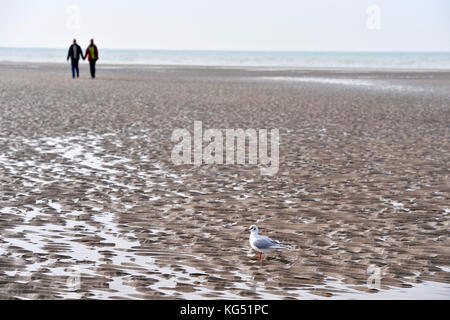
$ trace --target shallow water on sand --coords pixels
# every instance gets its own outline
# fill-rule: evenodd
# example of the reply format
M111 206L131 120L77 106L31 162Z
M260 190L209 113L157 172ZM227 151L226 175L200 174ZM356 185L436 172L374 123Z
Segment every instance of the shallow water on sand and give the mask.
M85 69L80 79L72 80L67 66L1 64L0 88L0 298L237 298L273 299L394 297L449 298L449 202L447 181L449 128L448 96L440 93L448 87L448 73L391 73L311 71L249 70L226 68L100 68L98 81L89 80ZM205 128L280 128L280 170L275 177L262 176L257 166L175 166L170 160L172 130L184 127L191 131L194 120L202 120ZM291 246L293 250L276 252L261 262L250 248L244 228L257 223L262 233ZM371 264L379 267L381 276L380 290L368 290L368 268ZM353 85L354 80L404 86L398 90L378 90L378 85ZM263 77L305 77L306 81L269 80ZM420 86L424 91L403 89Z
M154 163L146 157L133 160L122 155L114 155L104 150L107 145L121 146L121 142L114 133L99 135L91 134L62 137L45 137L38 139L17 138L9 142L10 148L0 157L0 167L11 175L16 176L15 185L22 188L15 198L6 196L0 208L1 218L4 224L0 238L0 252L3 268L2 280L9 283L7 291L12 298L157 298L171 297L191 299L214 298L242 299L251 296L268 299L277 299L285 297L306 298L318 298L332 295L336 298L385 298L405 297L405 291L361 295L361 291L353 289L336 278L329 277L300 288L278 288L266 285L281 275L274 274L274 279L261 278L246 268L223 268L220 263L205 262L201 255L183 252L183 247L194 245L191 241L181 239L171 245L159 244L160 239L176 232L162 215L160 221L154 221L149 213L134 218L132 211L136 209L132 202L123 202L123 193L139 191L139 197L151 202L169 197L176 200L172 205L179 206L176 199L183 199L183 203L189 203L193 196L186 192L180 192L170 186L182 184L187 177L168 171L160 163ZM448 285L440 283L429 285L425 282L419 285L428 289L420 292L419 297L441 298L449 289ZM17 145L30 151L21 161L15 161L14 156ZM209 238L214 237L214 229L202 234L206 245ZM294 257L284 263L288 267L300 262ZM46 195L40 193L47 186L52 192ZM402 206L385 198L386 203L391 202L393 206ZM228 223L223 227L234 227L237 223ZM417 291L413 291L411 297L417 297ZM201 194L199 190L189 190L194 193ZM159 195L155 196L154 191L160 189ZM92 177L96 183L89 182Z

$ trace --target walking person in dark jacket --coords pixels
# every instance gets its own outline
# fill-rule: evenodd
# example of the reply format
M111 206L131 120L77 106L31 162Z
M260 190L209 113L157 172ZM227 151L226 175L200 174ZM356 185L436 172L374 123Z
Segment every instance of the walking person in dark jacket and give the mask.
M90 71L92 79L94 79L96 70L95 71L96 62L99 58L98 50L95 44L93 39L91 39L90 42L90 44L86 50L86 52L84 58L88 57L88 58L90 65Z
M74 79L75 77L75 71L78 79L79 76L79 63L80 55L83 59L85 59L83 55L81 47L76 43L76 39L74 39L72 44L69 49L67 57L67 62L71 57L71 63L72 75Z

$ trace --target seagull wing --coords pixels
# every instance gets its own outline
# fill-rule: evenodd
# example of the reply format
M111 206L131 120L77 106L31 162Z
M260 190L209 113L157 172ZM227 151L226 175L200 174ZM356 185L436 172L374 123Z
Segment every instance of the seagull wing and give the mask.
M259 249L266 249L273 248L277 248L283 246L277 241L275 241L267 237L261 236L256 240L255 240L253 244Z
M253 244L253 245L259 249L289 249L290 247L283 244L275 240L273 240L268 237L263 236L259 236L259 238L254 241Z

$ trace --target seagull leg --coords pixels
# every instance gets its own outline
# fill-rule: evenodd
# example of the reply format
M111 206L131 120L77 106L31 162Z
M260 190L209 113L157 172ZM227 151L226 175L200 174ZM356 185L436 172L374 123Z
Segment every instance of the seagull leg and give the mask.
M262 252L260 252L259 256L259 260L263 259L262 258Z

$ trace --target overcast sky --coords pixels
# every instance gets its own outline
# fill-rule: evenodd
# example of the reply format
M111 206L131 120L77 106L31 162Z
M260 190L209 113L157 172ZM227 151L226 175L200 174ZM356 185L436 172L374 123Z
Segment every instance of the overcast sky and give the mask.
M81 45L87 45L89 39L93 37L101 48L148 49L235 50L338 51L450 51L450 0L442 0L283 0L129 0L125 1L105 0L56 1L52 0L0 0L0 46L31 47L67 47L75 36Z

